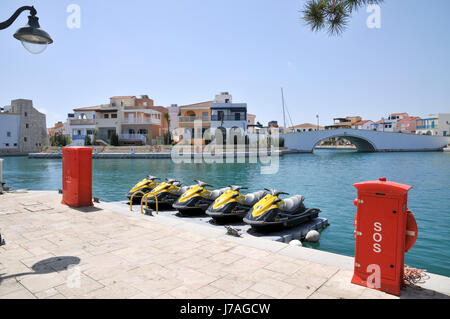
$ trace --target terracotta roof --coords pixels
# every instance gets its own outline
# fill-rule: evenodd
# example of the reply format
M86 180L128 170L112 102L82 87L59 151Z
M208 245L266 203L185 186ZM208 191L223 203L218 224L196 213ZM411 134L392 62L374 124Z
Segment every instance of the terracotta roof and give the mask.
M420 119L420 117L406 117L398 121L399 122L409 121L414 120Z
M89 107L85 107L73 109L75 111L93 111L100 110L101 108L101 106L93 106Z
M185 105L180 106L180 108L187 107L203 107L207 106L211 107L212 105L212 101L208 101L204 102L201 102L193 104Z
M293 126L293 128L297 128L310 127L317 127L318 125L317 124L305 123L303 124L301 124ZM323 127L321 126L319 126L319 127Z
M362 125L368 122L371 122L371 120L364 120L357 122L352 125L354 125L359 126L357 125Z
M374 123L378 124L382 124L383 122L383 120L380 120Z

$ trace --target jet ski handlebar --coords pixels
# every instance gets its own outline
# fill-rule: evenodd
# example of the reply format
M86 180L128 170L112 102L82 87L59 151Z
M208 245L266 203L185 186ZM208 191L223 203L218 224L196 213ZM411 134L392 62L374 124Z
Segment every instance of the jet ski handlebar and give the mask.
M282 194L286 195L289 195L289 193L283 192L278 190L266 188L263 188L267 191L272 195L275 196L284 195Z
M206 187L210 186L208 187L213 187L213 186L207 183L203 182L199 180L194 180L198 185L198 186L202 187Z
M160 180L161 178L155 176L149 175L147 178L147 179L152 181L155 180Z
M229 185L228 187L233 191L238 191L242 189L249 189L246 187L235 185Z
M179 180L173 179L167 179L166 177L167 183L172 184L177 184L181 185L181 182Z

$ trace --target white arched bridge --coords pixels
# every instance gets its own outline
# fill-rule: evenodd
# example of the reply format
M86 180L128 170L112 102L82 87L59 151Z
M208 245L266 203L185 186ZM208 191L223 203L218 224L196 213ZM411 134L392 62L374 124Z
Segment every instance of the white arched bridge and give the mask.
M445 146L450 143L450 138L442 136L434 136L384 132L368 130L344 129L327 130L286 134L283 135L285 141L284 146L291 150L302 152L313 152L315 146L319 144L320 142L329 138L338 137L344 138L348 140L361 152L384 152L407 151L442 151Z

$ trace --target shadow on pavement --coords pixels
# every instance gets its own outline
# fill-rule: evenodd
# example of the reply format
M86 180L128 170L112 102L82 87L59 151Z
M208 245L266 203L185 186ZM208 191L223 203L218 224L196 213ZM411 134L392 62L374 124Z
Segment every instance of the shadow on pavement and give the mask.
M4 280L15 277L19 276L32 275L45 274L59 271L68 269L69 266L76 265L80 263L80 258L72 256L58 256L42 260L34 264L31 268L33 271L14 274L6 276L0 275L0 284Z

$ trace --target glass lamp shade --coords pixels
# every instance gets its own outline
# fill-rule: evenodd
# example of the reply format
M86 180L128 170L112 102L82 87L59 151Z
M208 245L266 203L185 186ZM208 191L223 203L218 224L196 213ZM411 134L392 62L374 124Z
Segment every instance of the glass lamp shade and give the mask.
M47 32L41 29L36 16L29 16L28 25L17 30L14 36L17 39L22 42L22 44L30 53L37 54L42 52L46 49L47 45L52 43L53 41Z

